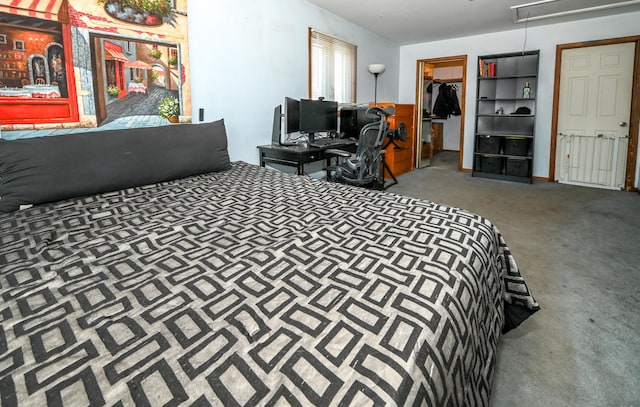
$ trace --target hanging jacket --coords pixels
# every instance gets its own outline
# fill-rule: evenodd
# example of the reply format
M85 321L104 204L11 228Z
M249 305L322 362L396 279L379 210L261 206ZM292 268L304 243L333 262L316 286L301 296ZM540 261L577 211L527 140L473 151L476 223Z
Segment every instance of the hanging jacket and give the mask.
M457 116L461 115L461 110L457 96L456 88L445 83L439 86L438 91L438 95L434 104L433 113L435 116L448 118L451 115Z
M441 84L438 88L438 94L435 101L433 109L433 115L440 117L449 117L449 111L448 98L445 94L449 93L444 90L449 86L445 84Z
M451 114L455 116L460 116L461 114L461 110L458 99L457 94L457 87L453 86L448 86L449 90L448 89L449 94L450 114Z

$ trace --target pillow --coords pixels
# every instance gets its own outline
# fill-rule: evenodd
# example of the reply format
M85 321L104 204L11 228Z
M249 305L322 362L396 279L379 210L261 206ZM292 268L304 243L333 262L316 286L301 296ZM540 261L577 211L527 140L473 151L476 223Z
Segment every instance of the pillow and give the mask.
M10 212L19 209L21 205L37 204L177 179L197 174L230 169L225 125L223 119L212 123L189 124L90 132L9 141L0 139L0 212Z

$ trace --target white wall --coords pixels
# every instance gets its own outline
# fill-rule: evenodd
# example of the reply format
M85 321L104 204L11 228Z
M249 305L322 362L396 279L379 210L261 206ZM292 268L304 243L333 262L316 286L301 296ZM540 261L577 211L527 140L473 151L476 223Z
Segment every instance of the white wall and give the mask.
M303 0L236 0L227 2L189 1L189 33L192 92L193 122L198 122L198 109L204 108L206 122L224 118L227 129L230 156L233 161L240 160L258 164L258 145L270 143L274 107L284 101L284 97L308 98L308 27L357 45L357 103L373 102L375 77L366 70L369 63L384 63L387 70L378 77L378 101L397 101L399 50L398 46Z
M607 17L583 20L571 23L549 25L529 28L527 33L526 50L540 50L540 62L537 95L535 142L534 176L546 178L549 174L551 127L556 45L560 44L636 35L640 34L639 28L640 12L636 12ZM518 30L403 46L400 49L399 103L415 103L416 75L416 61L420 59L467 54L467 95L465 109L464 168L471 169L472 163L476 85L476 62L479 55L522 51L525 37L524 25L519 25Z

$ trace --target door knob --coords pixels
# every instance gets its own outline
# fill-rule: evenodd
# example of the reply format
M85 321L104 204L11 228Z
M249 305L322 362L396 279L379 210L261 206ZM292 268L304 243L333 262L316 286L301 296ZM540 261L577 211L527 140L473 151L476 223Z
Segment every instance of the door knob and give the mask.
M627 126L627 122L623 122L625 121L619 123L620 128L621 127L625 127Z

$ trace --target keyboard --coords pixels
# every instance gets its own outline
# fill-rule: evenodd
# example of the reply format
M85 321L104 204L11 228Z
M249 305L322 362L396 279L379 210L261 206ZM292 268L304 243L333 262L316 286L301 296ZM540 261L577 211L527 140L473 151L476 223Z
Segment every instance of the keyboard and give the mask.
M331 146L346 145L350 144L351 140L347 139L346 139L321 138L323 139L316 139L309 145L316 147L324 147Z

